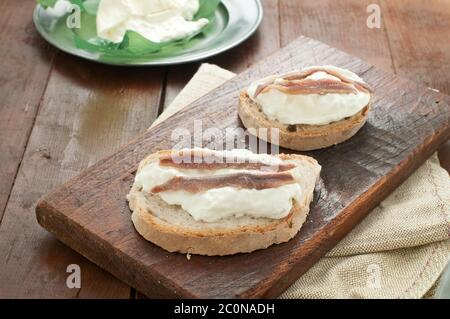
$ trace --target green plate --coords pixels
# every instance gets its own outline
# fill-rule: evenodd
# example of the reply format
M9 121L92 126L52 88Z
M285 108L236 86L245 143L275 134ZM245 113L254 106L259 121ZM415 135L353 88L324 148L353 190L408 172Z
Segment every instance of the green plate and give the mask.
M59 49L73 55L101 63L116 65L167 65L185 63L200 60L226 51L236 46L244 41L256 31L262 20L263 14L262 6L260 0L223 0L216 10L214 22L201 34L195 37L186 43L178 46L169 50L164 50L154 53L149 53L141 57L121 57L105 56L98 53L93 53L77 48L73 40L71 31L66 27L55 27L57 20L44 12L46 11L39 5L36 6L33 17L35 25L39 33L50 43Z

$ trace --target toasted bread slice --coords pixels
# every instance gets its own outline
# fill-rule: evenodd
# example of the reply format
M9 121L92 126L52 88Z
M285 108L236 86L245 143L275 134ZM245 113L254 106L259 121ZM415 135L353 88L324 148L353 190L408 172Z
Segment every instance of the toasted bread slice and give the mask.
M294 202L291 211L287 217L280 219L241 217L226 218L215 222L196 221L190 214L177 205L169 205L157 195L143 192L134 184L128 197L130 207L132 211L132 220L137 231L146 239L170 252L175 252L205 255L229 255L239 253L246 253L288 241L296 235L304 222L309 211L309 206L313 196L314 187L319 176L321 167L314 159L306 156L279 154L279 158L288 162L293 162L300 167L302 179L301 184L302 194L300 202ZM160 152L151 155L141 162L138 171L153 161L158 160Z
M269 128L267 136L263 135L258 137L262 139L267 139L268 142L277 142L272 140L270 132L270 128L279 128L279 145L286 148L301 151L306 151L319 149L331 146L346 141L356 134L366 122L370 109L370 105L368 105L359 112L353 116L339 121L324 125L306 125L302 124L296 125L288 125L275 121L269 120L262 111L260 106L249 97L246 91L240 93L240 102L238 108L238 112L242 122L246 128L254 128L257 134L260 128Z

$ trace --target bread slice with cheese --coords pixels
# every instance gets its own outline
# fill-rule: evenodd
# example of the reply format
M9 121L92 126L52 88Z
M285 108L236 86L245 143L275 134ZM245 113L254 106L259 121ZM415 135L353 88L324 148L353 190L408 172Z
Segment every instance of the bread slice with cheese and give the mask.
M132 221L137 231L147 240L171 252L187 253L205 255L230 255L238 253L247 253L273 245L289 241L296 235L304 222L309 211L309 206L313 198L314 187L319 177L321 167L313 158L305 156L280 154L275 157L288 165L295 167L296 180L301 190L300 196L292 201L292 207L286 216L282 218L255 217L250 214L243 214L210 221L197 220L179 205L170 205L157 193L144 191L141 183L135 182L128 196L129 204L132 211ZM160 157L166 157L171 151L162 151L149 156L140 163L137 174L139 175L145 168L160 161Z
M247 92L241 92L240 97L240 103L238 108L238 112L243 125L247 128L252 128L259 138L266 140L271 143L275 142L281 146L290 149L300 151L309 151L329 147L343 142L354 136L362 127L367 121L370 109L370 105L368 105L355 115L336 122L325 125L307 125L303 124L289 125L268 119L262 111L260 106L249 97ZM278 142L272 139L271 132L273 130L261 131L261 128L278 128ZM262 134L257 134L260 132L265 132Z
M287 148L300 151L306 151L320 149L344 142L356 134L367 121L370 110L372 90L354 72L331 66L314 66L286 75L274 76L254 82L248 89L241 92L239 100L238 113L244 126L249 129L260 138ZM279 132L276 137L271 134L274 128Z

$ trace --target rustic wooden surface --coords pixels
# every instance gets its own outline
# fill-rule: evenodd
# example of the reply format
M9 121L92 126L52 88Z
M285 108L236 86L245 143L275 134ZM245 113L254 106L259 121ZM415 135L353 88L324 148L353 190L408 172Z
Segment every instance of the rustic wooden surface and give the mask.
M143 131L176 94L197 68L198 64L179 67L136 69L131 70L100 66L71 57L50 47L35 33L30 17L35 3L31 0L3 1L0 5L0 50L2 54L0 84L1 101L0 108L0 223L0 297L107 297L126 298L135 297L135 291L66 247L38 226L34 218L34 208L38 198ZM360 57L378 66L450 94L450 47L448 41L448 31L450 27L450 5L446 0L346 1L321 0L307 1L285 0L264 0L265 19L258 33L238 48L208 61L238 72L302 34L315 38ZM378 3L382 9L382 29L371 29L366 28L366 8L369 3ZM82 289L68 289L66 285L66 266L73 263L82 267ZM449 143L439 151L443 167L450 168Z
M370 211L428 158L450 135L450 97L433 91L427 87L380 70L356 58L310 38L302 37L260 63L252 67L124 147L118 152L94 165L78 177L46 196L37 206L37 216L40 224L65 243L127 283L150 297L243 298L276 297L330 249ZM321 181L306 221L299 234L289 242L252 253L225 257L207 257L195 256L188 260L184 254L172 254L144 240L135 230L130 220L130 212L125 198L131 186L138 163L149 154L162 149L171 149L177 141L171 139L173 128L183 128L193 132L193 120L201 119L204 130L212 127L220 129L242 127L237 115L237 104L240 90L255 79L277 72L288 72L299 65L312 65L318 61L347 68L361 75L376 91L368 122L357 135L345 143L326 149L305 153L316 158L322 166Z

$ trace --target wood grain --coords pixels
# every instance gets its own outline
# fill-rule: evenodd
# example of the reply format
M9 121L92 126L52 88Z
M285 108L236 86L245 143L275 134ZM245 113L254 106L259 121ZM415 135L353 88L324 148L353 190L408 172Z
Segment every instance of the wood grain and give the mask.
M400 75L420 83L424 83L428 86L439 90L445 93L450 93L450 41L449 37L450 23L450 6L447 1L439 0L425 0L409 1L405 0L391 1L382 0L383 21L388 34L395 72Z
M373 3L377 4L379 1L367 0L348 0L344 2L329 0L303 1L300 5L299 1L293 0L282 0L280 3L281 28L282 32L281 37L281 41L284 46L299 36L304 35L319 40L332 46L363 58L368 62L385 70L391 70L392 63L389 48L389 44L385 34L384 29L368 29L366 22L368 15L366 11L368 5ZM319 65L322 61L314 61Z
M0 2L0 54L1 58L0 67L0 149L0 197L0 224L2 219L5 207L32 128L42 95L45 89L53 58L57 51L49 46L37 33L30 18L35 2L26 0Z
M67 244L148 296L207 297L272 297L278 295L330 249L362 219L372 208L389 194L435 151L450 136L450 101L448 97L393 75L319 42L306 38L300 38L286 48L232 80L129 144L113 155L103 160L47 197L37 207L38 222ZM204 257L194 256L189 262L184 255L168 253L142 239L133 229L125 196L130 188L138 162L149 153L173 146L170 136L174 127L192 129L191 119L202 118L204 127L217 127L221 129L240 126L236 111L238 92L255 78L312 64L317 60L350 69L359 74L375 89L374 109L363 129L349 141L331 148L309 153L316 158L323 167L321 183L307 221L298 235L291 242L253 253L226 257Z
M397 74L407 77L415 81L424 83L430 87L437 89L446 94L450 94L450 42L449 38L450 22L450 3L444 0L390 1L381 1L383 16L383 20L389 40L394 69ZM439 157L442 166L450 173L450 140L439 149Z
M129 287L63 245L39 226L34 219L34 205L40 197L105 156L115 151L117 147L144 131L157 115L157 107L152 107L159 104L163 73L162 69L135 69L113 68L88 62L60 53L56 59L33 131L7 207L0 231L0 297L33 297L38 298L61 297L71 297L96 298L101 297L128 298L130 294ZM70 264L80 264L82 275L82 289L68 289L65 282L67 277L66 268Z

